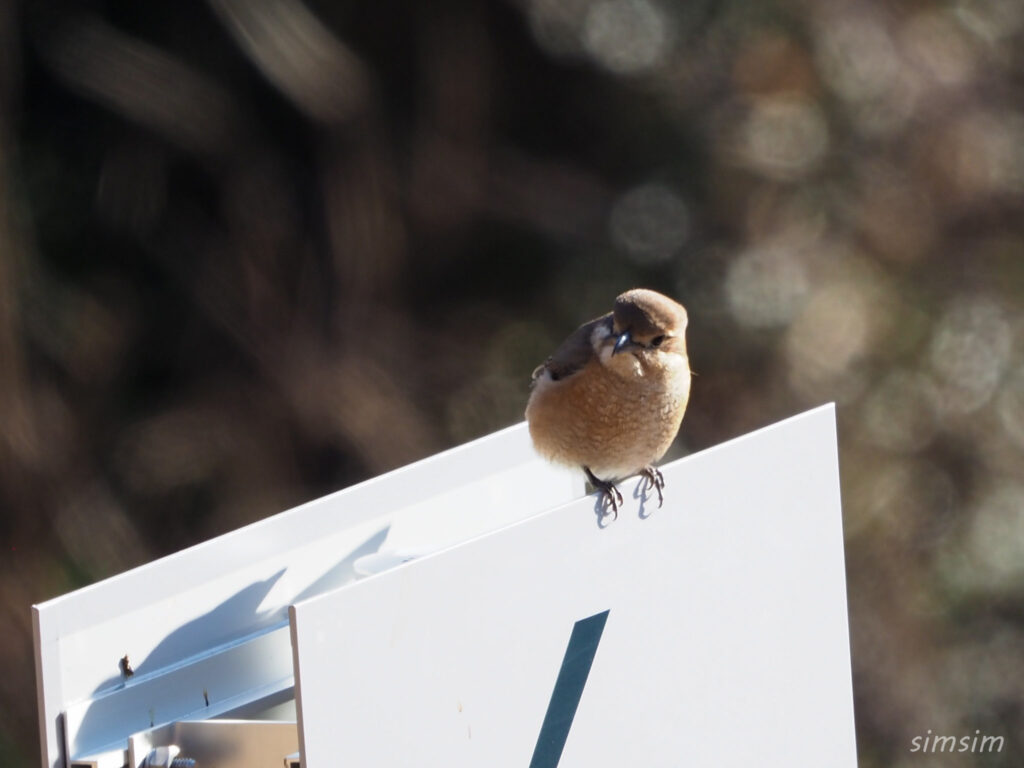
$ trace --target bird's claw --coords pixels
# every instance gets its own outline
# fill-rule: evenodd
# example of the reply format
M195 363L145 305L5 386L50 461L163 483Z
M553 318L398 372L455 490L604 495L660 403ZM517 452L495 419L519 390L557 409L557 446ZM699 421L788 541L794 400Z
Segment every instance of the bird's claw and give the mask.
M657 493L659 501L659 508L662 508L664 499L663 492L665 484L664 478L660 470L652 465L643 468L640 473L645 479L649 487L653 487Z
M611 509L613 515L613 519L617 519L619 506L623 504L623 497L614 484L609 483L607 488L600 488L603 498Z
M592 486L602 494L602 503L611 509L613 515L613 519L617 519L619 507L624 503L622 495L617 488L612 482L599 479L588 468L584 467L585 472Z

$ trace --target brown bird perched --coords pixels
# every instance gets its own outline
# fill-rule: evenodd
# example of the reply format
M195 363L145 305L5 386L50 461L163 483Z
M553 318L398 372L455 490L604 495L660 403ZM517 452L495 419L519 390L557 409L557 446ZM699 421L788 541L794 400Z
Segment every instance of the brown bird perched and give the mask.
M581 467L616 515L623 498L613 482L641 473L658 493L659 507L663 501L664 478L653 464L663 456L677 434L688 401L691 378L685 338L688 317L684 306L653 290L633 289L617 297L612 311L577 328L533 374L532 389L525 414L534 445L540 454L556 463Z

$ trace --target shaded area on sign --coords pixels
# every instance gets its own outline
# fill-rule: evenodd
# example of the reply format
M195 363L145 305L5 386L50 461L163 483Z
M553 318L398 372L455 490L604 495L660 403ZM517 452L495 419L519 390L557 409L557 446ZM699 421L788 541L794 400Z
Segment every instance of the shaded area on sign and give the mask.
M338 562L296 594L281 601L281 605L260 611L260 607L288 569L283 567L265 579L256 581L239 590L210 610L172 631L142 660L132 659L134 674L128 685L132 685L150 673L165 671L169 667L210 655L213 649L247 641L287 622L287 606L337 588L355 580L354 562L361 557L377 551L387 538L391 525L386 525L347 552ZM90 706L75 734L70 734L70 740L79 747L104 744L103 738L96 738L100 731L109 731L109 724L104 722L104 706ZM112 675L95 688L94 696L106 698L127 684L121 675ZM168 719L163 702L153 701L150 712L164 712L156 718L159 723ZM116 659L127 649L113 649L112 668L116 668Z
M208 653L211 648L239 639L239 627L245 627L245 636L280 622L282 618L280 610L266 612L261 615L258 608L266 597L287 570L282 568L266 579L254 582L238 591L207 612L175 629L156 645L151 653L141 660L131 659L135 676L142 676L202 653ZM112 675L95 688L94 694L115 688L124 682L120 675ZM111 669L116 668L119 653L132 652L128 649L113 649ZM220 636L210 634L210 627L223 628Z
M628 483L633 485L633 491L627 495L638 502L636 514L642 519L649 517L659 506L657 502L657 493L646 479L642 477L632 477L615 483L618 488ZM594 513L598 527L603 529L608 527L617 517L617 513L612 509L608 499L602 494L594 492ZM652 493L654 503L653 508L650 504L652 500ZM624 505L620 505L621 514Z
M243 639L248 636L287 621L287 605L304 600L355 580L353 564L360 557L377 551L386 538L390 528L388 524L353 548L340 560L321 576L279 606L262 612L259 608L288 569L283 567L268 578L254 582L238 591L207 612L172 631L142 660L132 659L136 675L142 675L183 661L199 654L208 654L212 648ZM113 675L94 690L99 692L115 687L123 681L119 675ZM210 634L211 628L220 628L221 634Z

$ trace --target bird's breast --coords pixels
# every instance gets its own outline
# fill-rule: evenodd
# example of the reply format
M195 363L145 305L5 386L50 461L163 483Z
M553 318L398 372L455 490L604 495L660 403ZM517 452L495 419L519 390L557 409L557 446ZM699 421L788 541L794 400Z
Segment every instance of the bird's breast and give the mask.
M680 363L655 370L647 370L635 377L623 377L610 370L596 358L571 377L558 381L539 379L531 395L526 414L532 438L539 452L554 461L566 464L588 466L599 477L606 479L626 476L659 459L667 449L677 433L689 395L690 373L685 357L680 357Z

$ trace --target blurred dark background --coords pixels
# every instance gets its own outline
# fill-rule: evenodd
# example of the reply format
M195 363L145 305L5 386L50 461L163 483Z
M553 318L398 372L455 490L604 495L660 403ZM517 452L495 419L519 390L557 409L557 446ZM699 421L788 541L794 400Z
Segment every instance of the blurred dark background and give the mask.
M1016 0L879 2L774 0L442 0L438 2L281 0L0 2L0 623L0 765L39 765L29 605L522 419L530 371L567 333L635 284L661 289L689 306L694 395L674 455L698 450L825 401L838 402L858 742L861 766L1021 765L1024 758L1024 297L1024 4ZM1008 742L1000 755L914 756L910 739L926 733L1003 735Z

